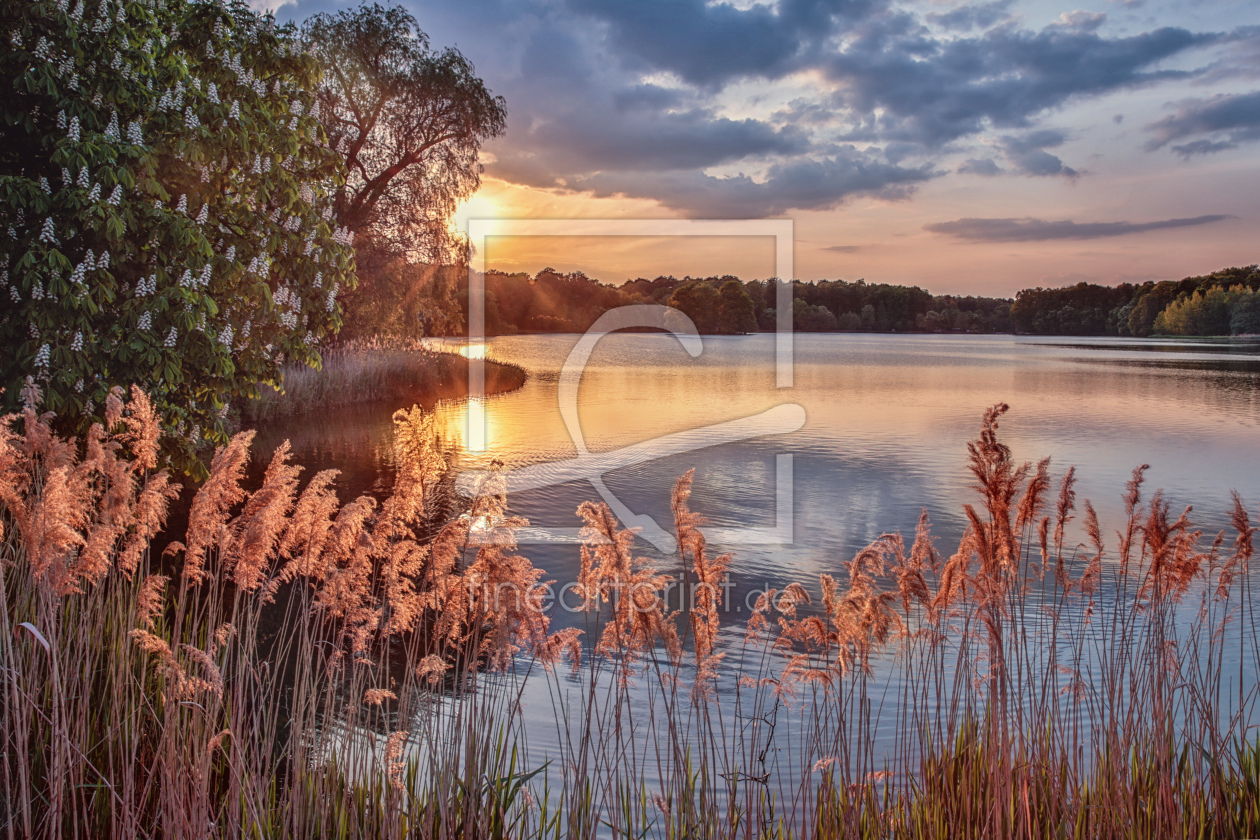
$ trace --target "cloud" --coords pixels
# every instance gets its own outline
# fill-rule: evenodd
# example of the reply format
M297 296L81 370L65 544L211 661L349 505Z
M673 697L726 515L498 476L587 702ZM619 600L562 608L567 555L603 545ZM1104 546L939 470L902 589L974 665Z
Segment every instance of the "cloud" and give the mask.
M1057 147L1066 142L1066 135L1059 130L1043 129L1021 136L1006 136L1001 139L1001 146L1007 159L1018 172L1025 175L1042 177L1061 175L1071 178L1079 176L1080 172L1065 165L1060 158L1044 150Z
M562 152L564 165L569 171L584 172L599 170L656 171L704 168L756 156L798 154L807 151L811 144L803 133L792 127L777 129L763 122L751 119L732 120L698 109L680 113L639 114L635 120L615 120L603 109L592 109L585 114L570 114L568 119L543 121L529 134L528 145L538 149L554 149Z
M840 253L854 253L862 249L865 246L857 245L833 245L829 246L824 246L821 250Z
M781 0L774 9L759 4L743 10L726 3L709 3L704 0L569 0L568 7L601 23L612 46L628 65L639 64L673 73L686 82L705 87L719 86L731 80L750 77L777 78L798 68L806 58L816 52L843 20L859 20L883 6L883 0Z
M977 28L986 29L1010 17L1008 10L1013 0L997 0L993 2L961 6L945 13L926 13L925 19L947 30L966 31Z
M872 21L866 32L823 63L823 70L841 87L837 103L861 115L880 114L869 126L882 138L915 141L933 148L992 126L1015 128L1030 127L1034 118L1077 97L1087 97L1192 76L1190 71L1158 68L1159 63L1190 48L1211 43L1215 36L1194 34L1184 29L1168 27L1125 38L1107 38L1091 30L1055 24L1033 32L1007 25L975 37L936 39L908 29L910 23L889 18Z
M1227 79L1253 79L1260 78L1260 25L1239 27L1221 37L1221 57L1202 74L1201 81L1205 83L1211 83Z
M618 111L638 110L657 111L680 107L686 98L682 90L667 88L652 84L640 84L612 92L613 103Z
M889 200L906 199L918 185L940 174L928 166L903 168L850 146L834 149L822 159L804 158L771 165L761 181L742 174L731 177L717 177L697 171L682 171L649 175L626 176L620 173L600 173L573 183L572 188L591 191L598 196L620 195L654 199L692 218L752 218L780 215L791 209L830 209L854 195L870 195Z
M1109 34L1104 15L1070 12L1046 27L1030 28L1013 15L1015 0L981 1L951 9L891 0L787 0L755 4L690 0L436 0L421 7L413 0L404 0L438 46L455 45L475 63L479 75L508 102L508 133L488 144L487 174L512 183L554 189L640 196L687 214L728 216L835 207L854 195L905 198L921 183L943 175L944 161L980 135L1000 135L991 155L972 158L952 170L973 175L1077 176L1080 172L1059 156L1067 134L1042 128L1044 116L1073 101L1174 80L1196 79L1198 71L1170 68L1164 63L1201 47L1242 50L1249 35L1200 33L1169 26L1122 37ZM299 21L311 12L342 8L334 0L298 0L281 8L283 18ZM1237 139L1230 134L1174 138L1194 154Z
M1147 125L1146 129L1154 135L1146 145L1147 150L1156 150L1175 141L1199 135L1209 135L1209 137L1170 147L1185 158L1195 154L1205 154L1234 148L1243 142L1260 140L1260 91L1243 94L1221 94L1207 98L1186 100L1176 103L1174 113L1160 120Z
M1218 222L1232 217L1227 215L1215 214L1143 223L1119 222L1098 222L1078 223L1070 220L1050 221L1033 218L1003 218L999 219L967 218L927 225L926 230L970 241L1007 242L1093 239L1118 236L1150 231L1195 226Z
M957 168L957 172L967 174L973 174L985 176L996 176L1004 171L991 159L980 159L972 158L967 160Z

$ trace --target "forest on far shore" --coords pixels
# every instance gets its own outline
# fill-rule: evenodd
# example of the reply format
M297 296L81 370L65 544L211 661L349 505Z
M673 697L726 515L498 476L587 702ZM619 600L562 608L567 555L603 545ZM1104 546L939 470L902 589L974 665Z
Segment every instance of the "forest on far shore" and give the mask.
M1051 289L1038 287L1020 290L1014 299L977 296L935 295L921 287L839 280L792 281L794 330L806 332L912 332L1015 333L1081 336L1211 336L1260 334L1260 266L1250 265L1177 280L1108 286L1086 283ZM485 326L487 335L586 331L603 312L618 306L639 303L667 304L682 310L705 334L738 334L774 330L779 280L742 280L735 276L638 278L613 287L578 272L563 273L547 267L535 275L490 271L485 274L486 305ZM458 335L467 329L467 273L463 266L410 266L405 275L370 284L374 294L361 296L355 311L347 312L347 334Z

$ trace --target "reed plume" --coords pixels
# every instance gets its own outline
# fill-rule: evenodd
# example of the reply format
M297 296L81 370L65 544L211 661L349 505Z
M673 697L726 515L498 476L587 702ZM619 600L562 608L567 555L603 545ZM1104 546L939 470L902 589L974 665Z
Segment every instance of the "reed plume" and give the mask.
M57 437L30 381L22 412L0 422L0 829L15 837L159 836L532 837L550 836L869 837L1252 836L1260 832L1260 749L1247 740L1258 691L1246 683L1258 655L1249 571L1255 528L1236 493L1227 531L1210 537L1159 493L1143 502L1144 465L1128 481L1116 551L1108 553L1098 512L1087 499L1077 522L1074 470L1054 483L1049 460L1019 464L997 434L1004 404L987 411L967 459L979 500L963 508L961 536L952 550L938 553L924 509L910 544L888 532L810 583L789 582L758 593L741 642L721 635L731 555L712 556L692 500L693 472L680 477L670 498L685 587L693 592L685 635L662 595L678 580L634 552L634 537L603 504L583 503L578 591L594 627L585 656L581 629L554 630L542 604L546 575L515 544L524 520L512 514L496 470L470 500L446 497L449 463L427 414L399 413L396 486L387 498L338 501L333 470L302 484L286 444L276 451L257 490L243 487L251 437L240 434L219 450L193 502L181 576L148 553L178 486L155 470L159 428L143 393L111 393L104 422L79 441ZM527 729L525 679L548 679L556 704L555 764L524 767ZM692 703L678 701L689 678Z

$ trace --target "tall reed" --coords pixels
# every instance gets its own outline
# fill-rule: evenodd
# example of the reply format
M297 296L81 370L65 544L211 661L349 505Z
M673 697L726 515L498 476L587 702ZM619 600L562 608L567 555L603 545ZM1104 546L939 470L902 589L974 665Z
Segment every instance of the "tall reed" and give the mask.
M56 438L30 384L23 413L0 421L0 504L3 508L0 589L0 823L8 837L1137 837L1240 837L1260 835L1260 747L1250 737L1260 668L1250 570L1254 529L1236 496L1232 532L1209 540L1158 493L1143 501L1143 467L1129 481L1116 549L1109 553L1093 506L1083 504L1083 541L1076 543L1074 473L1069 469L1055 493L1048 463L1018 464L997 434L1004 405L989 410L968 456L978 495L956 552L938 554L925 511L911 544L888 533L817 581L762 593L743 628L722 621L726 578L735 558L710 551L684 475L671 498L678 549L673 568L642 558L607 506L587 502L577 510L586 527L575 590L586 626L552 630L543 572L515 551L514 533L526 523L510 513L495 473L451 516L445 460L431 417L417 408L395 414L398 472L392 496L339 502L332 470L303 483L285 445L276 451L257 490L242 487L252 433L241 433L218 452L191 504L187 536L156 558L149 551L177 489L156 466L158 424L144 393L112 395L105 422L80 442ZM527 684L549 689L556 734L541 751L521 709ZM661 591L681 582L682 610L669 609Z

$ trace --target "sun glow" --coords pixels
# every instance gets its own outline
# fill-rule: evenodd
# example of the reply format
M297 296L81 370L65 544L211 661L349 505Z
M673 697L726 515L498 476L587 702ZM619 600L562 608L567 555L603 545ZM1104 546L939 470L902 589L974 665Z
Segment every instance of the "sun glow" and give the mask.
M470 220L493 220L499 218L504 214L499 204L488 196L484 190L476 193L457 207L451 218L450 224L452 231L464 234L468 234L468 224Z

